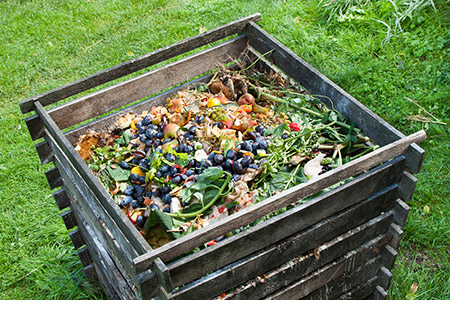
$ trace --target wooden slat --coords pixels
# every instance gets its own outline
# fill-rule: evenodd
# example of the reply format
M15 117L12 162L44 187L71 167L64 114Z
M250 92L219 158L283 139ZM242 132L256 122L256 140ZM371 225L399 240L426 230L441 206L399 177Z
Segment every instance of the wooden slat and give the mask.
M140 283L142 298L142 299L147 300L154 298L160 293L160 283L158 278L154 272L148 271L147 272L139 274L138 279Z
M199 278L269 245L273 244L314 224L354 204L359 202L395 183L399 179L404 167L404 158L400 157L389 162L327 193L314 198L305 203L255 226L222 241L215 245L183 258L169 265L170 272L175 286L187 283L192 280ZM394 201L396 194L391 192L393 199L386 199L385 208Z
M380 286L376 286L374 293L374 300L384 300L387 296L387 292Z
M90 281L91 285L94 285L99 282L99 280L95 267L94 263L91 263L91 264L83 268L83 271L87 279Z
M266 297L265 299L272 300L285 300L300 299L310 294L321 287L337 278L341 277L344 273L353 271L358 266L364 262L366 247L363 246L348 253L343 257L329 264L296 282L285 287L277 292ZM374 263L377 263L374 259Z
M59 150L55 149L55 164L58 168L65 181L67 181L66 185L67 191L73 201L72 210L77 211L79 216L82 216L85 221L93 228L93 232L102 244L114 258L115 262L130 282L137 286L139 284L135 276L135 274L130 263L132 258L136 256L136 252L114 223L106 214L103 207L98 204L98 200L86 190L82 190L82 185L77 178L70 174L70 167L68 163L60 164L65 160L60 160L61 155ZM53 141L49 143L53 146Z
M410 208L409 206L400 199L397 199L395 206L395 212L394 217L395 223L402 227L406 224L407 219Z
M78 154L39 102L36 102L36 112L42 120L48 132L48 136L52 138L79 175L84 183L86 184L105 209L106 211L125 235L135 250L139 253L144 253L152 249L149 245L127 218L120 209L86 164Z
M307 89L312 93L328 97L332 99L334 107L338 110L374 141L380 145L385 145L404 137L404 135L370 110L310 65L296 55L290 50L269 34L253 22L250 22L247 27L247 32L250 45L263 54L273 50L267 57L279 68ZM406 153L408 166L413 173L419 172L424 156L424 150L417 145L413 144ZM330 104L328 100L323 97L323 103Z
M414 193L417 182L417 178L416 178L410 173L405 171L399 184L399 194L400 198L404 201L411 201Z
M390 159L400 155L406 150L411 143L423 141L426 137L424 130L391 143L372 152L312 179L307 182L293 187L223 219L222 220L183 237L175 240L157 249L137 257L134 261L137 271L141 272L149 268L153 260L159 257L164 261L168 261L205 243L210 240L246 225L268 214L316 193L338 182L360 173L368 170Z
M140 114L145 110L149 111L151 106L156 106L165 105L167 98L176 96L177 92L199 83L208 83L212 76L213 75L206 75L196 79L175 87L169 90L122 109L114 113L105 116L88 123L72 130L68 131L65 135L71 144L75 145L81 135L86 134L90 130L98 132L108 132L114 124L120 115L132 112L135 114Z
M234 21L230 23L176 43L147 54L112 67L71 83L24 100L20 102L20 108L23 113L27 113L35 109L34 102L39 101L45 106L82 92L108 82L148 67L160 62L174 57L202 46L241 32L250 20L256 22L261 19L261 15L257 13L244 18Z
M66 211L65 210L62 214L61 212L61 218L62 218L67 230L69 230L73 228L77 225L77 222L72 210L70 209Z
M36 150L42 164L44 165L51 162L53 157L53 154L50 147L49 146L45 141L44 141L37 143L35 146Z
M92 254L91 259L95 264L97 273L105 290L106 293L114 297L114 293L121 299L128 299L135 300L137 297L113 262L101 243L99 241L92 229L84 219L82 215L74 208L75 215L77 219L79 228L81 231L86 242L86 246L82 249L88 249Z
M173 298L182 299L204 299L213 297L236 286L247 279L251 279L284 263L288 262L280 276L276 275L265 283L257 290L253 290L253 282L250 288L252 290L246 292L240 291L239 299L260 299L255 295L271 293L263 290L275 290L277 286L283 286L289 281L293 281L304 275L346 253L353 248L358 247L355 243L368 241L386 230L392 218L392 213L381 215L354 230L350 230L378 215L382 209L383 202L394 189L384 191L385 192L322 221L288 239L257 252L236 262L181 289L173 294ZM313 255L309 254L305 258L297 259L292 264L288 261L306 252L320 247L320 258L317 262ZM331 250L327 251L327 247L336 245L332 239L338 237L342 242ZM322 247L327 241L331 242ZM357 236L352 234L360 232ZM189 274L190 270L185 273Z
M48 113L52 118L60 129L63 129L90 119L133 102L144 98L173 86L191 79L215 68L220 63L224 64L230 62L238 57L243 52L247 45L247 39L244 34L235 38L195 54L152 71L77 99L49 110ZM29 129L32 139L40 138L43 133L42 131L43 123L36 114L26 119L27 125Z
M60 188L52 193L53 196L59 210L62 210L70 206L70 201L64 189L65 188Z
M86 246L76 252L83 266L84 268L93 262L92 257L87 247Z
M73 244L75 249L79 249L81 247L85 244L85 241L79 229L72 230L74 231L69 232L69 236Z
M350 300L348 299L359 300L366 299L374 292L376 284L378 280L377 276L375 276L363 284L356 287L340 296L339 299L342 300Z
M58 170L56 167L54 167L45 172L45 175L49 184L50 189L54 189L58 187L62 186L63 182Z
M392 269L393 266L398 253L397 252L393 247L388 244L384 246L382 254L382 265L389 269Z
M379 271L378 273L379 285L385 289L387 291L389 288L392 277L392 273L386 267L382 266Z
M339 298L343 294L351 290L356 287L362 285L375 276L380 268L380 258L379 256L366 262L362 265L357 267L353 272L349 273L344 273L341 277L334 280L328 283L324 286L316 290L307 296L302 299L308 300L333 300Z
M403 232L399 226L397 224L393 223L392 223L390 227L390 228L389 232L392 237L389 243L394 249L397 249L398 247L403 234Z

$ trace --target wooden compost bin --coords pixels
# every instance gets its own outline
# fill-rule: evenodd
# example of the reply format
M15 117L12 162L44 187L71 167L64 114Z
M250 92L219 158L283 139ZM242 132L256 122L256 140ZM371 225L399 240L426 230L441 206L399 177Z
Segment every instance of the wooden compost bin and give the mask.
M25 120L32 138L38 141L36 149L43 165L53 161L54 167L45 173L60 211L69 208L61 214L88 278L99 281L110 299L211 299L219 297L233 299L343 299L384 298L391 279L391 271L409 209L405 201L411 200L417 179L412 175L420 170L424 152L416 143L426 139L423 131L406 137L293 53L256 24L261 18L260 14L255 14L96 73L83 79L19 102L22 113L36 112ZM314 94L330 97L334 107L372 139L380 148L342 166L287 190L206 227L153 250L110 196L73 147L79 136L89 129L101 131L111 126L120 114L132 111L137 114L153 105L165 104L166 99L190 84L208 81L218 63L228 63L244 54L260 58L259 62L266 68L278 69ZM349 177L354 179L289 210L198 252L188 255L183 254L221 235L246 225L264 216L312 195ZM135 77L48 109L44 107L108 82L206 45L210 45L204 50ZM119 108L123 109L97 119L92 119ZM75 125L75 129L62 131Z

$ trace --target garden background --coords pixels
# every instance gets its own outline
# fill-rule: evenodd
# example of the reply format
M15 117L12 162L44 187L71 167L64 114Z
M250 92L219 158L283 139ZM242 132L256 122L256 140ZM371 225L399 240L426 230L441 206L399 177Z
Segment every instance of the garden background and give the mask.
M19 101L176 42L257 12L262 14L261 26L297 54L403 133L408 135L424 127L429 138L420 146L427 151L413 200L409 204L411 209L394 270L389 299L448 299L450 295L449 259L450 255L449 200L449 71L450 13L448 0L400 0L394 1L348 0L274 1L170 0L148 1L126 0L37 0L33 1L7 0L0 2L0 292L0 299L104 299L102 293L87 286L83 272L48 186L44 173L50 166L41 166L18 105Z

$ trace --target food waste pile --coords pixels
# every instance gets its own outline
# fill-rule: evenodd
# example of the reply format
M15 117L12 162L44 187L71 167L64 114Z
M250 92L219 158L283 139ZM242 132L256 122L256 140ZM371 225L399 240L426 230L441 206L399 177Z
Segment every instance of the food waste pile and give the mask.
M90 132L80 137L75 148L127 216L154 249L175 239L220 220L246 207L339 166L377 148L363 134L336 111L321 102L328 98L310 95L305 89L278 74L249 68L238 70L220 68L208 84L203 84L181 91L174 97L168 99L165 105L153 106L140 114L129 113L122 115L108 132ZM211 246L245 227L209 242L204 246ZM278 213L274 213L253 223L258 223Z

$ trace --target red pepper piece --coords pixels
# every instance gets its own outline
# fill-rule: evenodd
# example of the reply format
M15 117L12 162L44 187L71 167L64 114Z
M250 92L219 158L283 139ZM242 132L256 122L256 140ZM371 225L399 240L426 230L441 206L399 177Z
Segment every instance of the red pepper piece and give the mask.
M292 131L300 131L300 125L296 123L293 122L289 124L289 129Z

